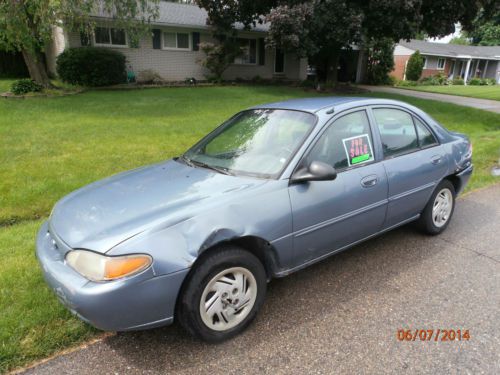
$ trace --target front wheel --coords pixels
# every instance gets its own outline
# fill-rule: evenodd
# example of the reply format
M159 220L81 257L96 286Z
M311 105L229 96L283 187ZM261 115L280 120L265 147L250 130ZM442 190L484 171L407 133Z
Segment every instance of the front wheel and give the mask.
M455 202L455 190L453 185L449 180L444 180L439 183L421 215L418 223L421 229L427 234L436 235L444 231L448 225L454 212Z
M224 246L205 257L193 270L183 289L178 306L177 316L180 323L186 330L195 336L210 342L219 342L231 338L245 329L255 317L264 300L266 291L266 275L263 265L254 255L236 246Z

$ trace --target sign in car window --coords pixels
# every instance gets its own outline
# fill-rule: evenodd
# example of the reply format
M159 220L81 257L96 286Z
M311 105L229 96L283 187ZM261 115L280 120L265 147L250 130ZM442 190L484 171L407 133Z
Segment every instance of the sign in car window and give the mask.
M343 142L349 166L355 165L372 161L374 158L373 152L369 136L368 134L364 134L344 139L343 138Z

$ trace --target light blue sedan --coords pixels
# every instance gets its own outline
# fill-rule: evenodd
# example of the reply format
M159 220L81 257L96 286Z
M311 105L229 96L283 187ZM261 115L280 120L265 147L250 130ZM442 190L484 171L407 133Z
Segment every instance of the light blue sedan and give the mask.
M209 134L182 156L114 176L81 188L60 200L38 233L36 251L47 282L65 306L82 319L101 329L117 331L144 329L169 324L176 320L189 332L205 340L215 342L230 338L248 326L264 302L267 282L273 278L285 276L360 242L415 220L428 234L440 234L450 222L457 196L468 182L472 172L472 147L466 136L448 131L419 109L401 102L381 99L324 97L293 100L259 106L240 112Z

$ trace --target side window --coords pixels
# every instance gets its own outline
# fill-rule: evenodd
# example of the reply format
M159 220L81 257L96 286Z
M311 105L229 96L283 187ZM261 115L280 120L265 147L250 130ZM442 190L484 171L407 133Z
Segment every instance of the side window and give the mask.
M350 166L369 162L374 160L372 144L372 140L368 118L364 110L348 114L338 119L326 129L309 154L306 160L309 163L313 161L320 161L331 165L338 170L344 169Z
M422 148L430 147L437 144L438 143L436 139L429 129L418 119L414 117L415 124L417 131L419 142L419 146Z
M411 115L401 110L389 108L375 108L373 111L380 134L385 158L401 154L407 153L418 149L419 147L417 136L413 120Z

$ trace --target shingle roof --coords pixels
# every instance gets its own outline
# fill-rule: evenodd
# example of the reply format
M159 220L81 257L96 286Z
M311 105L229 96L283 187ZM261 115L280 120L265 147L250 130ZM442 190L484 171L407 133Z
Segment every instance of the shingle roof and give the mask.
M454 57L466 56L500 59L500 46L473 46L437 43L430 42L419 40L410 40L409 42L400 40L399 45L403 46L412 50L418 50L423 54L427 54Z
M203 29L208 28L207 21L207 14L206 10L201 8L196 5L179 3L164 1L159 1L159 17L151 22L155 25L163 25L183 27L191 27L199 29ZM258 24L250 30L255 31L259 31L263 32L268 31L269 25L267 24ZM110 18L110 16L103 11L100 11L97 17L102 18ZM234 26L238 29L243 29L243 24L237 24Z

